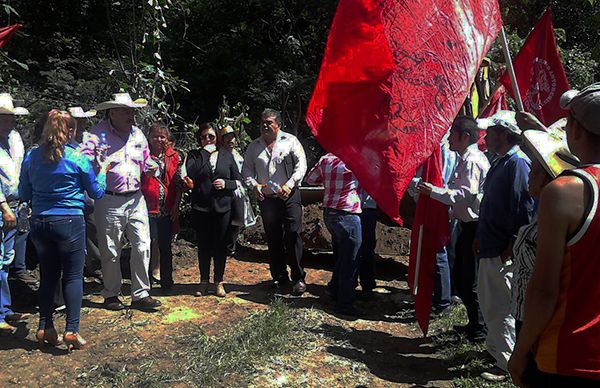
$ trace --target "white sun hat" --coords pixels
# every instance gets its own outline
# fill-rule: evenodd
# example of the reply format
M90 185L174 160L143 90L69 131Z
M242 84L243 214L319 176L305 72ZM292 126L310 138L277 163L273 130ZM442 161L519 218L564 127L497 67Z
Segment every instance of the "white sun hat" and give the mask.
M133 101L129 93L123 92L125 93L115 93L112 100L103 102L97 105L95 109L98 111L111 109L116 108L142 108L147 106L147 100L140 98Z
M67 109L71 116L75 118L87 118L94 117L98 111L94 110L84 111L82 107L77 106L75 107L70 107Z
M25 108L21 107L15 107L12 96L8 93L0 93L0 114L15 115L28 115L29 111Z

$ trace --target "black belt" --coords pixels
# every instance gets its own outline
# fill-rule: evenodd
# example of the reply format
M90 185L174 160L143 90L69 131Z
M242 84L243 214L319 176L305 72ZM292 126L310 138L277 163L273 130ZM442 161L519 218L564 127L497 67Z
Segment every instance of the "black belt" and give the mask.
M127 192L115 192L107 190L105 190L105 194L111 195L114 196L130 196L139 192L140 190L131 191Z

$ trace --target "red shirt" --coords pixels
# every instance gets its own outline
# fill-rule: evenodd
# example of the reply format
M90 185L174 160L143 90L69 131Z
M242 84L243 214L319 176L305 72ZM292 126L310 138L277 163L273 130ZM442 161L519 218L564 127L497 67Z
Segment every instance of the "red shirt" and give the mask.
M600 183L600 165L595 165L568 172L583 179L592 190L592 204L583 224L573 238L569 239L561 271L559 299L552 318L540 336L536 351L536 361L539 369L547 373L596 379L600 380L600 226L600 212L598 208Z
M322 183L324 187L324 194L323 207L346 211L352 213L361 213L361 199L359 193L359 185L358 181L352 172L348 169L343 161L333 154L328 153L319 160L307 175L305 181L309 184L318 184Z
M141 189L146 201L149 214L158 214L162 211L170 212L175 203L176 195L178 190L177 183L177 177L180 161L179 154L172 148L166 148L163 163L161 163L156 156L150 156L159 162L160 168L160 176L149 176L146 174L142 174L142 184ZM160 200L163 195L164 201Z

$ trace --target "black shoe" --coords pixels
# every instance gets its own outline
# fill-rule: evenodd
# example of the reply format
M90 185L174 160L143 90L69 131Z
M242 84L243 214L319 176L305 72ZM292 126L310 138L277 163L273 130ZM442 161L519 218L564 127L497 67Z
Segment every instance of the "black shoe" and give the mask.
M39 282L37 278L32 275L29 271L25 271L25 272L20 273L13 276L15 280L27 285L35 285Z
M273 280L273 281L270 286L270 288L277 290L281 290L284 287L290 284L290 280L286 278L278 278L280 279Z
M348 306L350 307L339 308L338 307L336 311L339 315L351 318L356 319L362 316L364 314L359 310L357 309L353 306Z
M357 293L357 298L361 300L367 301L371 301L375 299L375 292L371 289L367 289L366 290L362 290L362 291Z
M292 294L297 296L301 296L306 290L306 285L304 281L303 280L299 280L293 285L292 290Z
M125 307L118 297L113 297L105 298L105 299L103 303L103 307L108 310L117 311L124 309Z
M132 301L131 306L132 309L137 309L143 311L155 312L161 305L161 302L156 299L155 299L150 296L148 296L141 299L134 301Z
M432 312L432 316L437 318L442 317L449 316L452 311L452 309L451 304L450 306L444 307L436 307L438 306L433 307Z
M481 343L485 341L487 336L485 331L472 331L467 333L467 339L472 343Z

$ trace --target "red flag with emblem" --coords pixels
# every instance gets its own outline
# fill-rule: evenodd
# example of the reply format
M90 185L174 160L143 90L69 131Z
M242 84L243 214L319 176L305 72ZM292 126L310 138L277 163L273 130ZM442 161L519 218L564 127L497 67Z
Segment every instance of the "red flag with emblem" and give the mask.
M557 48L552 22L552 10L547 10L537 24L526 40L521 49L513 61L514 70L525 111L534 114L544 125L550 125L564 116L564 112L560 107L559 101L562 94L570 89L569 85ZM507 71L498 79L506 88L509 94L514 98L512 83Z
M12 37L22 26L21 24L14 24L16 25L11 25L6 27L0 28L0 48L2 48Z
M401 2L390 0L341 0L331 27L321 70L307 110L306 120L316 138L325 149L341 158L355 174L362 185L393 220L400 223L399 210L401 199L417 169L440 145L440 141L449 128L467 95L482 60L500 30L501 22L497 0L405 0ZM419 290L431 290L431 285L420 285ZM434 257L422 257L425 262L433 261Z

